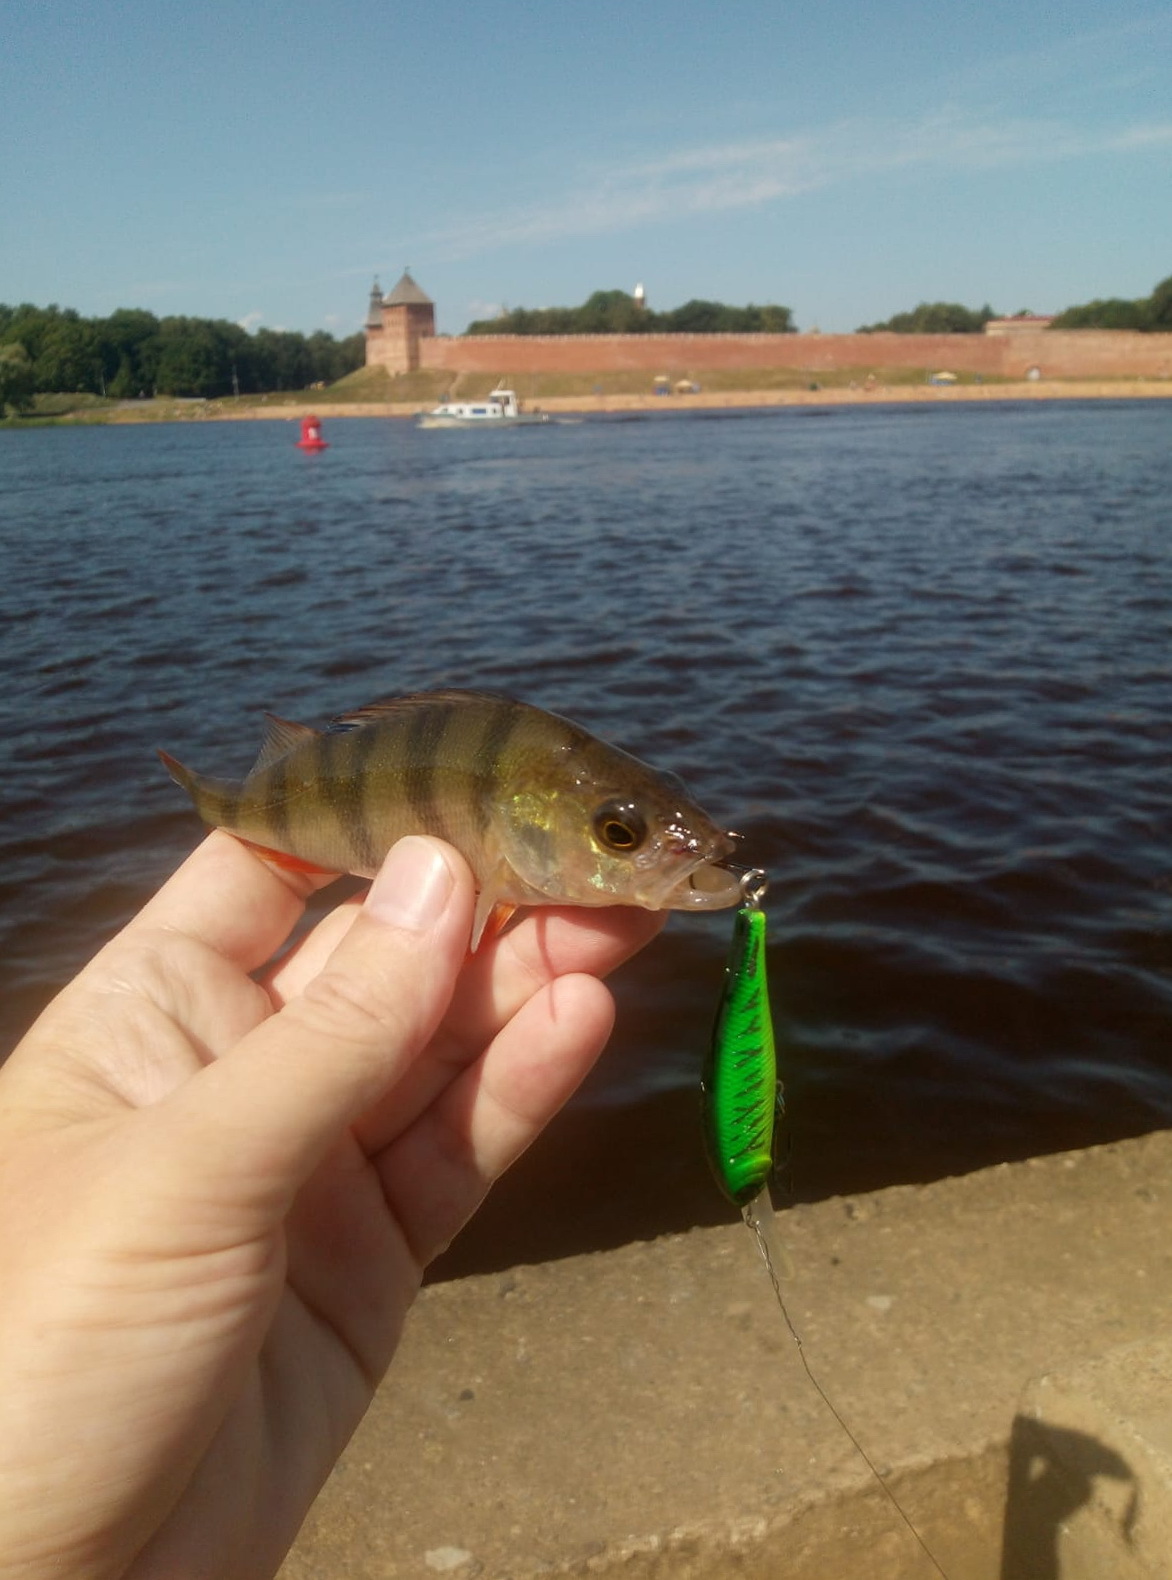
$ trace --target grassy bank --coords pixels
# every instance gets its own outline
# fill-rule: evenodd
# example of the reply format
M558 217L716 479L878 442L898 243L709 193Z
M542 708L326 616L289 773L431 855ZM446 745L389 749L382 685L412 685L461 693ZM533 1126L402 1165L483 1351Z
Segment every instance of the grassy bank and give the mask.
M1172 380L1097 379L1042 381L1028 385L963 373L947 388L929 384L931 369L875 366L820 372L781 368L712 370L694 375L695 393L656 397L653 379L641 370L570 373L511 374L504 367L495 375L426 370L392 377L383 368L363 368L329 386L210 400L171 397L119 402L89 395L40 395L29 414L7 418L0 426L11 428L48 425L219 420L238 418L294 418L315 408L328 416L363 415L406 416L444 400L482 400L501 378L529 405L564 410L595 411L762 404L835 404L857 400L1042 398L1077 397L1098 398L1172 395ZM672 380L690 377L687 371L672 370Z

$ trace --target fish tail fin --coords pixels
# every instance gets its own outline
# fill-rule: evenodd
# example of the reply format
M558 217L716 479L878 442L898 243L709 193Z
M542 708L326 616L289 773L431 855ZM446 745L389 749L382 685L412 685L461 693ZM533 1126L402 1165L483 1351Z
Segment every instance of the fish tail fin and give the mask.
M158 755L173 780L188 793L200 816L206 823L216 826L231 826L233 809L239 800L239 787L229 782L217 780L200 774L188 768L167 752L159 748Z
M196 775L163 749L158 749L157 754L174 782L187 790L194 800Z

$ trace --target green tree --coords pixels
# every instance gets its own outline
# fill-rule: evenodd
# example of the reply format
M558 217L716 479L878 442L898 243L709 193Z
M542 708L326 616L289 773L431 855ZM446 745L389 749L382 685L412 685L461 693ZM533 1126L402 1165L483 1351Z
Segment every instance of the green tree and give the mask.
M229 321L176 317L161 320L157 336L158 354L155 382L159 393L178 396L210 398L231 394L235 388L233 373L235 368L238 382L240 362L245 360L246 376L251 372L251 344L245 331ZM294 336L296 340L304 344L303 336Z
M20 342L34 365L39 356L47 330L60 314L60 310L55 304L43 309L28 303L24 303L10 310L3 338L6 343Z
M1160 282L1154 289L1147 302L1147 327L1153 330L1163 332L1172 332L1172 275Z
M720 332L727 329L727 314L721 303L699 299L692 299L679 307L661 316L670 332L696 334Z
M535 335L750 332L793 333L792 310L779 305L735 307L696 298L669 312L657 313L640 307L632 296L622 290L596 291L578 308L515 309L494 319L472 321L465 332L470 335Z
M331 382L362 365L365 357L365 338L357 333L340 342L322 330L309 337L294 333L262 331L255 338L233 322L179 316L161 320L141 309L119 309L105 319L84 319L74 309L40 308L27 303L14 307L0 303L0 346L19 343L33 366L34 391L93 391L124 400L159 393L205 397L303 387L315 381Z
M1052 320L1051 328L1063 330L1092 329L1143 330L1151 327L1147 301L1111 298L1096 300L1067 309Z
M638 323L645 315L628 293L620 290L594 292L575 314L576 323L570 332L585 334L637 333Z
M338 341L339 369L335 377L342 377L364 366L366 354L365 334L359 331Z
M118 399L130 399L152 394L155 387L159 350L159 320L150 312L137 309L118 309L106 319L98 322L97 329L100 356L107 394Z
M33 402L35 383L32 358L21 342L11 341L0 346L0 418L8 411L16 413L29 409Z
M230 384L230 372L222 357L220 346L211 325L199 320L176 316L162 319L158 333L159 352L155 380L156 389L160 394L185 397L206 397L219 393Z
M365 360L365 337L359 333L340 341L324 331L316 331L307 338L306 347L308 353L311 382L322 381L332 383L363 365Z
M46 326L34 366L34 374L37 391L99 393L103 382L98 336L92 323L81 319L74 311L68 310L56 317Z
M303 336L291 332L260 329L255 336L257 358L262 382L260 387L266 390L290 390L303 388L313 381L312 362Z
M914 310L897 314L887 321L859 327L857 333L891 332L910 334L981 333L986 322L996 316L988 304L977 310L971 310L958 303L935 302L918 304Z
M791 308L771 305L755 310L760 313L760 331L766 333L796 333L796 327L793 322Z
M1097 329L1130 330L1145 332L1172 332L1172 275L1157 284L1149 297L1137 299L1105 298L1069 307L1054 319L1051 327L1062 329Z

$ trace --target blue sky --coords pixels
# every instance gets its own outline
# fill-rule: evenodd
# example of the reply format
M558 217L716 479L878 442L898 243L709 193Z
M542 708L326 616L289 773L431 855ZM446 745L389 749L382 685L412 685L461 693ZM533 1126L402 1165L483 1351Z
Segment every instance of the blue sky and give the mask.
M437 303L440 330L453 333L500 306L577 304L594 289L646 285L650 305L666 309L692 297L789 305L802 329L849 330L929 299L1044 312L1102 295L1141 296L1172 271L1172 6L1118 1L812 0L645 0L645 4L353 4L4 0L0 53L0 301L56 302L98 316L123 305L341 335L360 326L373 273L389 288L406 264Z

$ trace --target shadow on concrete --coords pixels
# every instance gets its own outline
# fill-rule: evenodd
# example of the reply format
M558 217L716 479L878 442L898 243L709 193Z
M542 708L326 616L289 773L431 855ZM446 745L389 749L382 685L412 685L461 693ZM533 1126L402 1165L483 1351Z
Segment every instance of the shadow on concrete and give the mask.
M1000 1580L1061 1580L1059 1543L1062 1527L1077 1510L1091 1503L1096 1476L1131 1483L1131 1495L1122 1524L1123 1539L1129 1543L1140 1503L1136 1478L1125 1460L1091 1436L1017 1416L1011 1436Z
M697 1094L679 1091L622 1107L567 1109L502 1178L449 1250L428 1268L428 1283L500 1270L520 1264L551 1261L589 1251L611 1250L634 1241L734 1221L736 1215L714 1185L702 1148Z

